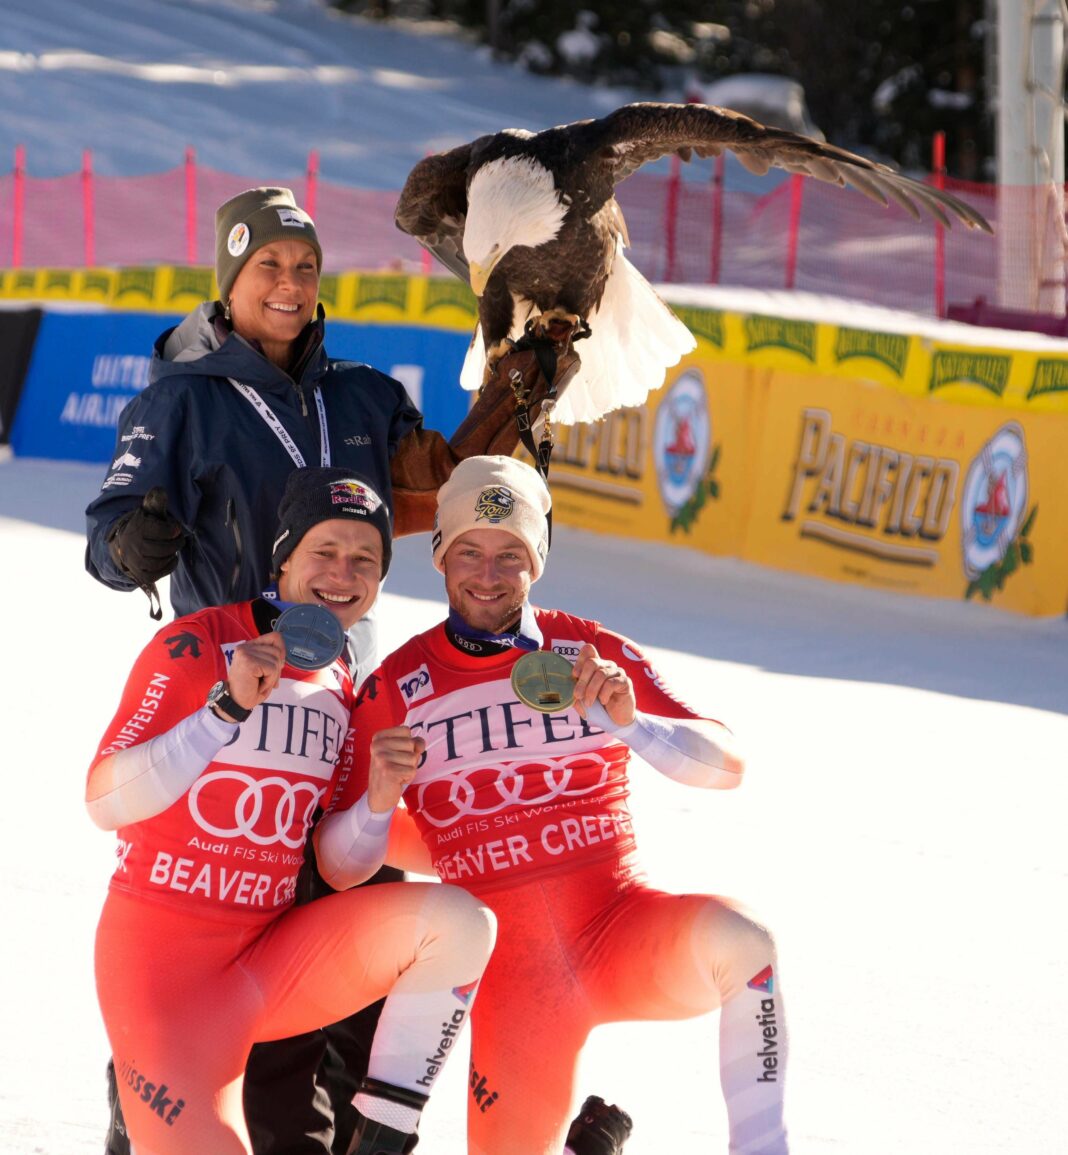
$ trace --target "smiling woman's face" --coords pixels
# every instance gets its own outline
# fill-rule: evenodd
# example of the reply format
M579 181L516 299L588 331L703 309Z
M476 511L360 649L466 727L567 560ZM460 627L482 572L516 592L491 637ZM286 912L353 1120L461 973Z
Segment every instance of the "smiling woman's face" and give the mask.
M230 300L231 322L235 332L246 339L258 341L270 361L286 369L290 362L293 342L315 314L318 299L319 275L315 251L307 243L297 240L283 240L268 244L255 251L241 269L232 287Z

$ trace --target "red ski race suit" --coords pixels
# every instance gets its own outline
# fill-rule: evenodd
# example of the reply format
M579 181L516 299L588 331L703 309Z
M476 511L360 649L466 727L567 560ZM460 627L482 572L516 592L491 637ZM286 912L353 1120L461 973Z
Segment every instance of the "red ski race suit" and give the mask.
M137 1155L245 1155L251 1149L242 1111L242 1075L252 1042L292 1036L331 1023L388 994L368 1074L426 1095L463 1020L492 943L492 918L455 887L408 883L350 890L294 908L294 886L315 808L327 805L353 751L350 717L354 687L343 661L311 673L286 665L274 692L239 726L219 719L204 706L209 687L225 676L236 646L265 632L253 612L267 603L245 603L200 611L161 629L136 662L92 767L105 758L159 740L138 788L165 763L193 766L191 785L160 813L122 823L121 787L102 800L117 818L118 861L99 923L96 944L96 986L115 1062L125 1118Z
M721 1007L720 1075L731 1131L731 1152L778 1154L787 1150L781 1103L786 1044L773 941L765 928L733 901L702 895L671 895L648 887L639 868L628 802L629 747L570 708L554 714L537 712L520 703L509 681L519 650L474 657L457 649L441 624L398 648L364 684L353 716L358 742L353 776L339 784L339 805L349 805L366 789L371 734L405 724L428 748L404 800L439 877L477 894L498 916L498 938L472 1017L468 1155L560 1155L573 1100L576 1062L591 1027L611 1021L688 1018ZM587 642L631 676L639 711L653 720L699 718L669 692L634 642L584 618L538 610L543 646L574 660ZM739 777L722 769L687 766L679 777L696 786L731 787ZM412 821L400 810L394 826Z

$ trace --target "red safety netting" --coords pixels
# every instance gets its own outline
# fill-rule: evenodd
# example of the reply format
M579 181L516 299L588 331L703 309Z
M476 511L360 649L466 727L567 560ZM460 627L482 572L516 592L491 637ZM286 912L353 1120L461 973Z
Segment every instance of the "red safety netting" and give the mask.
M917 223L900 206L880 207L856 192L798 178L784 180L762 195L724 186L719 167L707 182L639 172L617 190L631 236L630 260L652 281L811 291L928 314L945 313L947 304L989 299L1008 281L1034 282L1034 260L1050 263L1041 276L1049 292L1045 302L1027 307L1064 312L1063 220L1012 202L1012 192L1033 199L1034 190L997 190L994 186L947 182L947 187L1016 239L1009 245L959 224L945 231L926 216ZM49 179L28 177L19 156L13 171L0 176L0 268L213 264L215 208L245 188L274 182L267 176L239 176L197 166L191 152L184 164L164 173L129 177L94 176L88 154L82 172ZM315 217L324 249L326 270L442 271L392 223L396 192L353 188L319 180L313 153L304 179L285 182Z

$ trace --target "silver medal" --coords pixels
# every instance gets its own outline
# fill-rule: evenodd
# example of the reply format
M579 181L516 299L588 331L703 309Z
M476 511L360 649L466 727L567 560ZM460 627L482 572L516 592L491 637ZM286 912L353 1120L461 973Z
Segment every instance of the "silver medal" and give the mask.
M274 629L282 635L286 648L286 659L288 663L302 670L315 670L327 666L339 657L344 648L346 635L343 627L335 615L323 607L313 604L299 604L288 607L276 620Z

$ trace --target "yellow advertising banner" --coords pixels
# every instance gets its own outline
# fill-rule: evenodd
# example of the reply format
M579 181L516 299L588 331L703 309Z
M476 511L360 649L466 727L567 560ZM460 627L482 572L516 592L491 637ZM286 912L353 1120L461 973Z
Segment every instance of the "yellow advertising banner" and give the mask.
M218 291L212 267L132 266L108 269L40 269L0 270L0 299L78 301L103 304L112 308L150 312L179 313L191 311L199 303L216 299ZM467 285L455 278L412 276L396 273L348 272L322 275L319 296L329 319L384 324L402 322L473 332L477 322L477 300Z
M675 371L663 389L656 392L643 407L618 410L597 423L557 429L551 476L556 514L565 524L645 540L678 542L712 553L738 555L744 538L749 444L755 436L754 408L747 400L749 373L741 366L712 365L694 355Z
M1017 412L923 399L839 380L779 373L766 383L767 398L742 557L756 562L880 588L951 598L976 597L1029 614L1061 614L1068 608L1068 514L1059 498L1068 434L1068 416Z
M1002 608L1038 615L1063 614L1068 608L1068 510L1059 498L1068 446L1068 415L956 404L825 374L707 361L700 351L678 368L642 408L614 414L601 423L559 431L552 476L557 515L566 525L695 548L812 575L901 592L990 602Z

